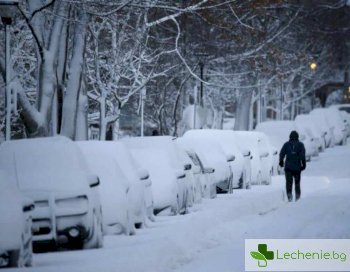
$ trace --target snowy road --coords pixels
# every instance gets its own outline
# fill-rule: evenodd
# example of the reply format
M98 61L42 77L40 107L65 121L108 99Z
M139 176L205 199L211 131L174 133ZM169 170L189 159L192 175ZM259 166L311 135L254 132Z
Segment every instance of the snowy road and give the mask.
M244 271L244 239L249 238L350 238L350 169L349 165L350 155L350 145L343 147L336 147L323 153L309 164L302 177L302 199L296 203L287 203L283 200L284 180L281 176L273 178L273 184L269 186L256 186L249 190L235 191L233 195L223 195L213 200L204 200L202 204L195 206L190 214L183 216L157 218L157 222L151 224L148 228L138 231L136 235L131 237L119 236L105 237L105 248L98 250L93 250L42 254L34 256L34 267L24 271L124 271L157 271L161 272L172 271L191 272L202 271Z

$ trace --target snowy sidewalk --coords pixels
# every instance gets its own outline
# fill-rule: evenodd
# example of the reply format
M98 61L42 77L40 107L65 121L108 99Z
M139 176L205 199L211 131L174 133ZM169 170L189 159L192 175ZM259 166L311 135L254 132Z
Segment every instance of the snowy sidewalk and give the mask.
M24 271L124 271L157 271L161 272L172 271L244 271L244 239L249 238L350 238L350 203L349 199L350 189L350 169L348 165L350 157L350 146L336 147L321 154L319 158L310 163L302 177L302 199L296 203L287 203L283 200L284 196L284 180L282 176L274 177L272 186L255 186L250 190L236 190L233 195L222 195L213 200L204 200L202 204L195 206L190 214L184 216L168 217L158 217L156 222L151 224L149 228L138 231L136 235L131 237L119 236L111 236L105 237L105 248L98 250L92 250L69 252L63 252L35 255L33 267Z

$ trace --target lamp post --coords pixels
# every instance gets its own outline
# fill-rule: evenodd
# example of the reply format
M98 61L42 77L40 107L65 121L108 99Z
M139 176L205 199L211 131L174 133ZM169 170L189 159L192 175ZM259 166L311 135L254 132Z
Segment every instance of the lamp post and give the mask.
M142 138L144 135L144 101L146 98L146 89L145 87L141 89L141 133L140 133Z
M195 54L195 56L199 58L199 63L198 63L200 70L200 106L203 107L204 105L203 99L204 93L204 88L203 84L204 76L204 67L206 58L208 55L205 51L205 49L203 48L201 48L198 53Z
M315 98L316 94L316 90L314 89L312 94L311 107L313 109L315 104L316 96ZM316 71L317 67L317 63L315 62L311 62L309 65L309 67L312 72Z
M203 102L203 78L204 66L204 62L202 61L199 62L200 72L200 80L201 78L200 87L200 104L203 108L204 103Z
M0 15L2 22L5 26L5 68L6 100L6 129L5 140L11 140L11 99L10 76L10 27L12 23L12 18L15 14L17 10L19 2L18 0L0 0Z

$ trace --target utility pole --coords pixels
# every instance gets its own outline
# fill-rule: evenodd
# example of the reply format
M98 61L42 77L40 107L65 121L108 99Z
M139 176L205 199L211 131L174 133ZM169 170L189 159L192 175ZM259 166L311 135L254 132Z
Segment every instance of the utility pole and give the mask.
M146 88L144 88L146 87L142 88L140 92L141 96L141 131L140 133L142 138L144 135L144 101L146 98Z

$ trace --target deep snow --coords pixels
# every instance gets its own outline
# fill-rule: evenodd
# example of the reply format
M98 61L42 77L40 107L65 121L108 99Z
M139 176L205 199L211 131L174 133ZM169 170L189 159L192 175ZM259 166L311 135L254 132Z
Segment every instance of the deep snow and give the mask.
M24 271L124 271L157 271L161 272L172 271L192 272L201 271L244 271L244 238L350 238L350 169L349 165L350 153L350 145L341 147L337 146L325 152L308 164L306 171L302 174L302 197L299 202L287 203L283 200L284 196L284 180L282 176L274 177L271 186L253 186L251 190L237 190L231 195L220 195L217 199L209 200L204 199L201 204L193 207L191 213L184 216L166 217L157 217L155 222L145 229L139 230L135 236L106 236L104 249L69 252L46 253L34 256L34 267ZM13 271L21 271L21 269L14 269Z

